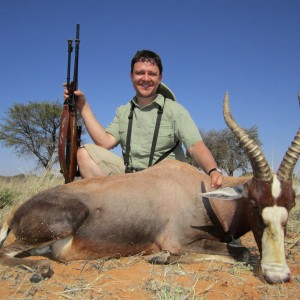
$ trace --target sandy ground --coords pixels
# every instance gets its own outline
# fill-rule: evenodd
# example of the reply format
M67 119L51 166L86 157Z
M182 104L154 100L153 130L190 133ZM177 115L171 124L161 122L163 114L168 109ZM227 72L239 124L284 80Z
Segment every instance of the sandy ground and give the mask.
M271 285L262 281L257 271L258 261L258 252L251 232L242 238L243 244L248 247L251 253L251 261L250 265L236 264L228 264L212 261L188 265L179 264L171 265L151 265L140 256L105 261L101 260L87 261L81 261L65 264L52 262L54 274L51 278L37 283L30 283L31 272L17 268L0 268L0 299L142 299L215 299L300 299L300 244L286 245L288 261L292 274L292 282L284 284Z

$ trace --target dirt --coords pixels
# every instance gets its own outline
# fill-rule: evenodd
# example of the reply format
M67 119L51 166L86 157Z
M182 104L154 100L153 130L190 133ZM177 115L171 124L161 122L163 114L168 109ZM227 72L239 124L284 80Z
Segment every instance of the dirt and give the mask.
M287 255L288 263L292 273L292 279L290 283L271 285L264 282L260 277L258 270L258 254L252 233L249 233L242 238L242 242L251 251L251 258L249 266L239 263L233 265L214 261L208 261L195 264L153 265L144 260L142 256L138 256L104 261L102 260L81 261L64 264L52 261L52 267L55 274L49 279L34 283L29 280L33 276L30 271L17 268L1 268L0 273L0 299L140 299L214 299L300 299L300 244L287 245ZM37 257L32 259L41 259Z

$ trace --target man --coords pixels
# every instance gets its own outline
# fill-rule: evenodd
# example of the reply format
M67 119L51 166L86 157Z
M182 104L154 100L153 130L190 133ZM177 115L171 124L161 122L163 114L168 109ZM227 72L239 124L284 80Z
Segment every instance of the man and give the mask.
M136 94L134 98L126 104L118 107L115 118L105 130L96 119L85 97L84 93L78 90L74 92L77 97L76 105L85 123L87 130L95 144L86 144L77 151L77 160L81 176L85 178L139 171L148 167L163 159L177 159L185 162L185 156L181 146L183 143L189 154L195 161L211 178L211 186L217 188L222 185L223 177L211 153L202 140L199 130L188 112L183 106L176 102L173 93L161 82L163 69L160 57L154 52L147 50L137 51L131 62L131 71L130 75ZM124 160L114 154L110 150L119 144L122 146ZM66 89L64 97L69 97Z

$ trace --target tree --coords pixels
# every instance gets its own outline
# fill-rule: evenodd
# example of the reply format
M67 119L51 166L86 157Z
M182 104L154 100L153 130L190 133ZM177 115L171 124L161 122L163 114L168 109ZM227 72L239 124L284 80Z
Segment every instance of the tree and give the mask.
M245 173L250 169L250 163L248 157L241 146L240 146L239 142L229 128L220 131L212 130L206 133L200 130L203 140L212 153L216 161L217 165L229 175L232 176L235 171L239 170ZM261 143L259 139L258 130L256 126L250 128L245 130L254 141L261 147Z
M58 102L50 102L45 101L41 102L29 102L29 104L13 104L11 108L6 112L6 116L0 126L0 142L5 146L13 149L18 156L22 156L29 157L33 156L37 158L37 166L51 169L54 163L58 162L57 153L58 137L59 131L60 119L62 111L62 104Z

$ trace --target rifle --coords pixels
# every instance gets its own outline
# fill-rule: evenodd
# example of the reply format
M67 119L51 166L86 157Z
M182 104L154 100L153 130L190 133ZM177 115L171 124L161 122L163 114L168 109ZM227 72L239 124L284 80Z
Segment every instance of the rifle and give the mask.
M80 146L82 126L77 126L77 119L76 98L74 91L78 89L78 72L79 50L79 43L80 45L79 34L80 26L78 23L76 27L75 52L73 81L70 84L71 58L73 50L73 40L68 40L68 54L67 77L67 88L69 93L69 97L65 100L63 106L63 110L60 122L60 128L58 146L58 155L61 169L61 173L62 173L65 179L65 184L73 181L75 177L79 175L79 173L76 156L78 147Z

